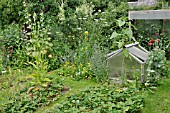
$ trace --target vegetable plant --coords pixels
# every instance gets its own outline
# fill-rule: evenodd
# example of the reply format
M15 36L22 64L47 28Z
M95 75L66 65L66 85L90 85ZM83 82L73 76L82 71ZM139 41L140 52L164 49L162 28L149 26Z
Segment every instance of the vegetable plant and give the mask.
M55 112L67 112L65 113L74 112L80 113L82 112L86 113L103 112L107 112L105 113L112 112L131 112L129 113L136 112L140 112L140 111L143 106L143 98L138 90L134 88L116 88L112 86L102 86L100 87L92 87L85 90L79 93L68 97L67 99L68 100L63 103L58 103L56 106Z

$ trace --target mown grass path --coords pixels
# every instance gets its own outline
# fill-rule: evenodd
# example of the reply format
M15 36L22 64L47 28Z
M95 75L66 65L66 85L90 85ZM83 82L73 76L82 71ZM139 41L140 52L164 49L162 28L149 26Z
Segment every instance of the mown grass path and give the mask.
M158 86L158 88L155 92L154 94L150 93L148 95L145 99L145 106L143 110L142 109L142 113L170 113L170 78L167 79L163 80L162 80L160 84L160 86Z

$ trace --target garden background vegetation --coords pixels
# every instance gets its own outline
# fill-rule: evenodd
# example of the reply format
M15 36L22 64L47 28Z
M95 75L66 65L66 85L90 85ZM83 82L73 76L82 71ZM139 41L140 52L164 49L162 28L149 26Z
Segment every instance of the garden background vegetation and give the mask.
M91 80L100 83L104 83L108 82L108 86L102 86L98 88L91 88L76 95L69 97L67 102L62 105L60 104L57 105L59 109L55 111L69 112L73 111L78 112L94 112L98 111L103 112L109 112L113 110L117 110L117 112L139 112L143 105L143 99L142 94L139 90L145 86L149 87L156 86L158 81L163 77L168 77L170 72L169 63L167 60L170 51L169 47L170 43L169 26L166 26L166 20L153 22L154 21L133 21L132 29L129 29L128 10L135 10L156 9L169 8L168 2L162 1L155 6L147 7L130 8L128 5L127 0L21 0L17 1L9 0L0 0L0 50L0 57L1 87L0 85L2 99L0 111L11 113L12 112L33 112L40 108L48 105L53 101L58 100L64 92L70 90L69 86L64 85L61 79L58 79L58 76L63 76L71 78L75 80ZM106 54L116 49L124 47L125 44L133 43L134 36L141 45L150 51L150 56L148 62L148 67L149 73L146 77L146 82L143 86L136 81L128 83L123 86L116 88L108 81L107 69L107 63L105 59ZM18 90L14 93L12 91L9 96L4 95L10 90L13 91L18 86ZM110 95L116 95L112 97L108 101L106 98ZM55 73L52 77L49 73L55 70ZM96 98L95 94L98 94L100 98ZM132 95L130 99L126 94ZM85 103L78 103L83 100ZM90 103L94 101L95 99L96 103ZM90 97L90 89L92 93ZM88 100L90 98L93 100Z

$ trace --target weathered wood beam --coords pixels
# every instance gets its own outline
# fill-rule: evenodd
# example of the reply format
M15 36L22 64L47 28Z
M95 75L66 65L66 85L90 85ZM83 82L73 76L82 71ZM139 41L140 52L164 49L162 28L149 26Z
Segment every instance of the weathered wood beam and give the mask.
M128 2L128 5L131 7L137 7L138 6L138 2Z
M156 5L156 4L158 0L138 0L138 4L139 6L142 5L147 6L151 6Z
M147 10L145 11L129 11L129 20L131 20L136 19L134 20L139 19L170 19L170 10Z

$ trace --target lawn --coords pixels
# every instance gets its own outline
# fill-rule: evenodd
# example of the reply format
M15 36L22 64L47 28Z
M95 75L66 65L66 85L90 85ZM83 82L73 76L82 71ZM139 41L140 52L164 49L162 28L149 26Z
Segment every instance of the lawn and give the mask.
M163 80L160 82L160 85L155 92L156 93L151 94L153 93L149 93L147 97L145 99L145 106L142 112L143 113L169 113L170 111L170 89L169 91L170 87L170 78Z

